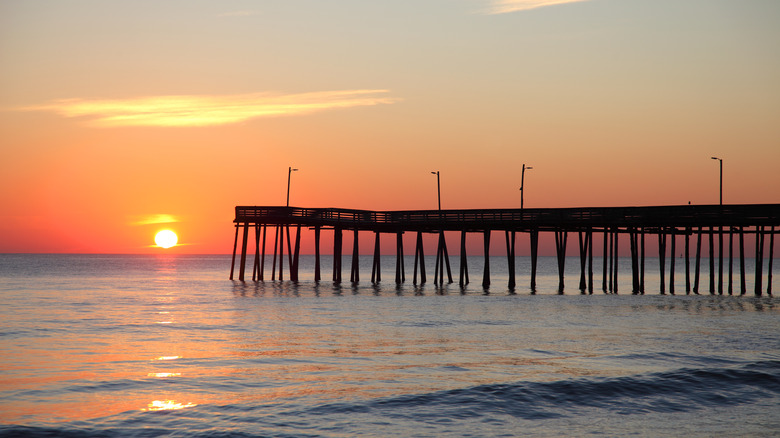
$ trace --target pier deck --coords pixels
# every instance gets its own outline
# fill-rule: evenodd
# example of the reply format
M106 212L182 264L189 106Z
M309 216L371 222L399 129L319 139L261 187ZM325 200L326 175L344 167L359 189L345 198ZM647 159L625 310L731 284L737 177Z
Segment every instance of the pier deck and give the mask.
M396 282L405 282L402 233L417 232L414 273L415 284L419 265L421 283L426 282L422 233L439 233L434 282L440 285L444 280L445 264L449 283L452 281L444 232L461 232L461 284L468 283L468 272L465 263L465 233L483 233L485 245L485 270L482 284L487 287L490 283L488 253L491 231L505 231L510 276L509 288L515 288L514 252L516 231L530 233L532 262L531 289L535 288L536 258L539 232L555 232L556 248L559 261L559 290L563 292L563 269L568 233L575 232L579 235L581 266L580 290L593 292L592 253L594 232L604 233L604 259L603 288L605 292L617 293L617 263L619 235L627 234L630 240L634 293L644 293L644 246L646 234L657 236L661 263L661 293L665 293L665 265L667 238L671 237L671 254L675 254L675 244L679 237L684 239L686 263L686 293L691 291L689 268L690 236L696 237L696 274L693 292L698 293L702 236L709 237L710 292L714 293L715 249L714 236L718 236L719 275L717 292L723 293L724 236L728 237L729 269L728 292L733 292L732 276L734 236L738 237L742 285L740 293L744 293L744 234L754 234L756 243L755 293L760 295L762 291L762 277L765 240L769 237L769 251L767 293L771 293L773 255L775 228L780 226L780 204L756 204L752 205L701 205L581 208L433 210L377 211L333 208L312 208L261 206L236 206L234 222L236 230L230 279L233 275L240 228L243 232L239 279L243 281L250 227L255 230L255 257L253 279L264 280L266 236L268 226L274 229L272 280L283 278L284 235L286 230L290 280L297 281L298 261L301 227L314 229L316 254L315 280L320 281L319 262L320 230L334 229L334 281L341 281L342 232L347 230L355 233L353 256L357 254L357 233L362 230L376 233L375 264L372 270L372 282L379 281L379 240L381 234L397 234ZM670 260L669 292L674 293L674 256ZM354 256L349 280L360 281ZM291 244L290 226L296 229L295 246ZM586 281L586 265L590 266Z

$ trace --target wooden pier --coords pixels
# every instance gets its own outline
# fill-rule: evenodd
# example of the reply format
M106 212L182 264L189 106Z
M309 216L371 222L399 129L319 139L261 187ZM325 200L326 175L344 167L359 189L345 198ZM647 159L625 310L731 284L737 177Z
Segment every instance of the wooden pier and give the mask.
M578 235L580 263L579 291L590 293L594 290L593 256L594 234L603 234L603 264L601 289L606 293L618 293L618 262L620 237L629 238L633 294L642 294L645 290L645 244L647 238L657 238L660 275L660 293L667 292L666 266L667 248L669 253L668 293L675 293L675 257L678 243L684 246L685 268L685 292L698 294L701 288L700 273L702 240L707 238L709 251L709 293L746 294L745 235L753 235L755 239L754 294L760 296L763 292L764 257L768 252L766 293L772 294L772 271L775 235L780 231L780 204L758 204L754 205L696 205L637 207L378 211L331 208L309 208L262 206L236 206L234 219L235 233L230 279L233 280L239 239L241 243L238 279L244 282L251 228L254 232L253 281L265 281L266 244L269 239L268 229L272 229L273 245L270 280L284 280L285 246L287 255L287 272L291 281L298 281L301 228L314 230L315 265L314 280L322 281L320 261L321 230L333 230L333 282L342 282L343 232L354 233L350 282L359 282L358 255L358 232L367 231L375 234L371 282L381 282L380 235L396 235L395 283L406 282L404 262L403 233L416 233L413 284L427 282L424 259L423 233L436 234L438 238L434 274L434 284L453 283L445 232L460 232L460 262L459 285L469 284L469 275L466 260L466 233L482 233L484 245L484 266L482 286L490 287L490 237L494 231L504 232L509 276L508 288L512 291L516 286L515 257L516 233L529 233L531 261L530 288L535 291L539 233L554 233L559 277L558 292L563 293L567 242L570 232ZM739 285L734 282L735 241L738 249ZM727 278L724 284L724 239L728 240ZM691 245L695 247L693 282L691 282ZM716 247L718 268L716 272Z

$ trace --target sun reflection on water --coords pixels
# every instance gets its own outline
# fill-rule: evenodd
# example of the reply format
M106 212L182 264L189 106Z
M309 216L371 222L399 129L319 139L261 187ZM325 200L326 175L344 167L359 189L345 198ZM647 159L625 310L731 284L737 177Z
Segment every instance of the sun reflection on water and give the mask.
M180 356L160 356L153 359L154 360L160 360L162 361L175 360L180 358Z
M159 373L148 373L147 376L150 377L164 378L169 377L180 377L181 373L161 372L157 372Z
M173 410L177 410L197 406L197 404L193 403L179 403L173 400L155 400L149 403L147 408L141 409L144 411L152 411Z

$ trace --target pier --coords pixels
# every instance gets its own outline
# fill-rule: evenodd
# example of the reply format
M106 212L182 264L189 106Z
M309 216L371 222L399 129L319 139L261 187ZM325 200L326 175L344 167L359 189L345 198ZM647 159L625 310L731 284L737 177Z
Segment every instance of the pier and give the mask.
M675 255L679 244L684 248L684 292L697 294L703 289L700 275L702 240L708 240L709 279L707 290L710 294L746 294L745 254L755 254L754 293L760 297L764 292L764 257L768 254L765 293L772 294L772 271L775 235L780 231L780 204L756 204L752 205L702 205L583 208L427 210L390 211L262 206L236 206L234 222L235 232L230 278L233 279L238 254L238 281L245 281L248 251L253 249L252 281L266 281L266 262L270 262L272 281L284 279L286 250L288 280L297 281L302 227L314 231L315 281L321 281L320 253L322 230L332 230L333 259L332 278L334 282L342 282L343 232L354 233L350 273L350 282L360 282L358 262L358 231L374 232L374 246L371 283L381 282L380 240L382 235L393 236L396 242L395 283L406 282L403 240L404 233L416 233L412 282L419 285L427 282L423 234L437 234L434 276L434 284L453 283L445 232L460 232L459 285L469 284L466 241L467 233L481 233L484 243L484 262L482 285L487 288L491 284L489 252L492 232L503 232L506 246L510 291L516 288L515 253L517 232L529 234L531 262L530 289L535 292L539 233L554 233L559 279L558 292L564 293L564 269L569 234L575 233L578 237L580 269L579 290L584 293L594 293L593 257L594 235L603 235L601 290L606 293L618 293L618 259L620 238L628 238L631 263L632 293L643 294L645 289L645 245L647 239L657 239L660 276L660 293L675 293ZM755 245L746 252L745 235L754 236ZM739 268L739 284L735 284L735 257ZM273 240L273 252L267 255L266 246ZM724 240L728 241L728 255L724 254ZM666 277L667 251L669 255L668 281Z

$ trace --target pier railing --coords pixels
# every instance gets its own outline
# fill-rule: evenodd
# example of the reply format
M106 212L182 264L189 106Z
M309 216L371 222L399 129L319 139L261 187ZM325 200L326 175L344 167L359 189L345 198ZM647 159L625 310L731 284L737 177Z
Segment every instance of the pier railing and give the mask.
M314 226L377 231L393 231L398 230L431 232L493 229L498 230L513 230L536 229L543 231L567 229L574 230L585 228L602 229L616 227L706 227L715 226L732 227L737 226L780 225L780 204L756 204L752 205L701 205L630 207L517 209L414 210L402 211L379 211L331 208L310 208L263 206L236 206L234 223L261 223L271 225L291 225Z

